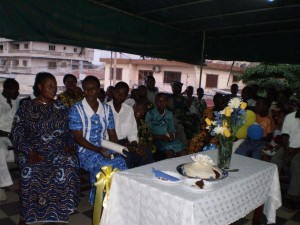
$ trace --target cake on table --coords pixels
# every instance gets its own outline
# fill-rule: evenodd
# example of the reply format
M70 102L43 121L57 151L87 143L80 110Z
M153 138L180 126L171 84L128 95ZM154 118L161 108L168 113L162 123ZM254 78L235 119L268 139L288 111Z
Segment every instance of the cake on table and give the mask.
M191 156L193 162L185 164L183 168L184 171L187 176L204 179L217 179L221 177L222 175L222 170L215 165L213 161L210 157L206 155L199 154L195 156Z

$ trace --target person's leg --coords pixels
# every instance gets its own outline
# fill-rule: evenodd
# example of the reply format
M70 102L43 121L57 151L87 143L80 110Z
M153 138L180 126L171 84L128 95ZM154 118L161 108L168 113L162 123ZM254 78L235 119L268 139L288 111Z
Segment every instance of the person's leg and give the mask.
M174 124L176 131L176 136L183 144L187 145L188 143L187 136L186 138L185 130L183 125L179 123L180 121L178 119L174 118Z
M265 142L263 141L256 141L252 143L252 146L250 150L251 150L251 157L257 159L261 160L262 158L262 149L265 145Z
M279 148L274 156L273 155L270 162L276 164L278 168L278 173L280 174L282 168L284 164L284 150L285 149L281 148L280 149Z
M166 158L174 158L175 157L175 153L171 150L166 150L165 153Z
M290 180L290 184L288 190L288 195L294 196L298 197L300 193L300 157L300 153L299 153L292 159L290 167L290 173L291 175Z
M8 138L4 137L1 137L0 140L0 201L4 201L8 199L7 198L5 192L3 188L9 186L13 184L9 171L7 164L8 148L8 147L11 143Z
M153 155L150 149L148 148L143 148L145 154L142 156L138 155L138 162L137 160L138 166L140 166L152 163L154 162L153 157Z
M238 148L236 149L235 154L237 154L245 156L249 156L250 154L251 146L250 148L251 144L248 139L244 139L246 140L241 144L240 144Z
M124 155L125 153L126 157L123 157L125 161L127 166L129 169L134 167L133 164L134 166L134 162L136 157L136 153L134 152L125 152Z
M179 156L183 156L187 155L187 150L185 149L177 153L178 156L181 157Z

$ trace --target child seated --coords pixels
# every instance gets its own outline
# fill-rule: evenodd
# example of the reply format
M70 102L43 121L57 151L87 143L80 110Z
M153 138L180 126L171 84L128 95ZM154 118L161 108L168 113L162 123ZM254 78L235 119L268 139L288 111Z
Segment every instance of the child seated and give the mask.
M176 131L174 125L172 112L166 109L167 101L166 95L163 93L159 93L156 97L156 107L146 114L146 121L150 128L153 135L154 143L159 151L161 151L167 158L171 158L177 155L181 156L186 154L186 146L179 141L175 136Z
M245 141L238 147L235 153L238 154L258 159L262 159L262 150L266 144L270 142L272 138L274 128L274 124L272 118L269 114L269 110L271 103L265 98L260 97L257 101L256 106L255 112L256 111L256 124L250 126L247 131L247 137ZM261 137L259 134L262 132Z

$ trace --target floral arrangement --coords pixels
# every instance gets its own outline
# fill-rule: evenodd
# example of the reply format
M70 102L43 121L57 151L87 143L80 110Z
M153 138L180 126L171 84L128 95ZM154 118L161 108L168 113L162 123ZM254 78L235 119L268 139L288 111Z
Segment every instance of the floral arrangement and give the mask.
M221 141L220 139L225 139L232 141L234 141L236 132L244 123L244 122L246 111L245 109L247 105L247 103L243 102L240 98L236 97L230 100L227 107L226 106L224 110L217 112L219 111L215 111L214 114L215 119L216 120L212 121L208 118L205 119L207 126L206 128L209 130L211 135L215 136Z
M219 168L226 169L230 169L230 164L232 152L232 146L234 139L235 141L235 136L238 130L244 123L246 113L245 108L248 105L239 98L235 97L230 100L227 107L223 110L218 112L218 111L214 112L215 121L212 121L208 118L205 119L207 126L206 128L209 130L211 135L216 136L219 142L218 151L218 161L217 163Z

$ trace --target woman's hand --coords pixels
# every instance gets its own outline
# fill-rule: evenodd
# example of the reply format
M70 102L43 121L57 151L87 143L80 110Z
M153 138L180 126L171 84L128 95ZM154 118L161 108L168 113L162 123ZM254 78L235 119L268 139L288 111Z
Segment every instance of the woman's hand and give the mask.
M105 152L107 150L105 148L101 147L99 147L98 152L105 158L109 159L113 159L112 155L113 156L112 154L109 154Z
M28 156L29 162L30 164L34 164L42 162L44 159L45 158L41 155L33 151L30 151L29 154L29 158Z
M170 131L169 136L170 141L173 141L175 138L175 133L171 132Z

